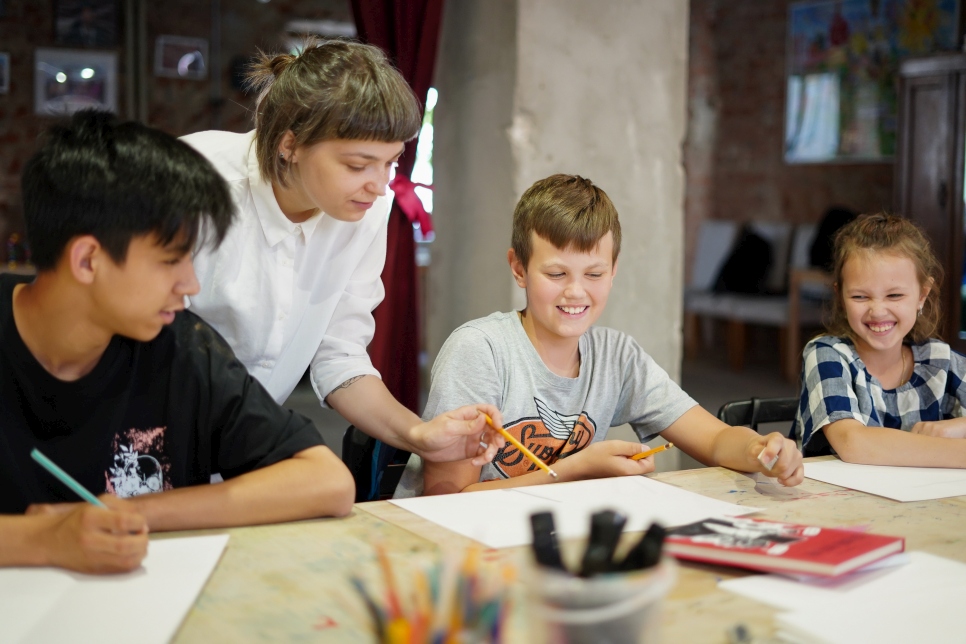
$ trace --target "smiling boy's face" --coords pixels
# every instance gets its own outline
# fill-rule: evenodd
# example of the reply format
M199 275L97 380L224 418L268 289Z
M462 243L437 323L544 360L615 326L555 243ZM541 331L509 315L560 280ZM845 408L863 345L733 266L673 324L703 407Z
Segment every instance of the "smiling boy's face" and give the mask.
M572 249L559 249L536 233L532 233L532 251L528 266L524 267L511 250L510 262L516 283L527 291L527 314L532 320L535 332L547 340L571 338L575 341L597 321L605 308L616 272L616 264L613 260L613 235L608 231L594 248L585 252Z
M94 255L97 266L91 286L96 305L94 323L115 333L143 342L153 340L165 325L173 322L177 312L184 309L184 296L198 294L200 287L194 271L191 254L176 242L167 246L160 245L154 234L132 237L124 263L118 265L103 251Z

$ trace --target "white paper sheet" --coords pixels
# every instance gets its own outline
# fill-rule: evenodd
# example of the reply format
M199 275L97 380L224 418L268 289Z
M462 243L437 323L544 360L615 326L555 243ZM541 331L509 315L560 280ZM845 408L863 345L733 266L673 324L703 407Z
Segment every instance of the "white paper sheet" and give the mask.
M792 611L776 615L776 626L788 641L805 642L850 643L861 642L890 643L962 641L966 630L966 611L962 611L962 599L966 592L966 564L921 552L911 552L909 565L850 575L823 586L812 583L800 583L767 575L721 582L721 587Z
M805 477L903 502L919 501L952 497L966 495L966 469L927 468L862 465L835 460L831 461L809 462L804 464Z
M963 642L966 637L966 613L962 609L962 597L940 595L927 598L896 596L884 599L878 605L832 605L820 610L796 611L775 616L780 639L796 643L847 644L898 644L946 642Z
M393 503L441 526L495 548L511 547L529 544L532 538L529 518L532 513L550 509L554 514L558 536L565 538L583 537L588 534L590 516L600 509L612 509L628 516L627 530L643 530L655 520L666 526L681 525L716 516L742 516L760 509L723 502L640 476L630 476L530 487L394 500Z
M85 575L49 568L18 568L0 569L0 641L22 643L136 641L140 643L167 642L172 638L216 565L228 541L228 535L209 536L150 541L148 553L139 569L127 574L104 576Z
M724 581L719 584L721 588L790 612L775 616L779 632L787 633L789 641L814 642L923 642L946 641L966 633L966 611L962 611L962 597L966 596L966 564L922 552L908 552L908 564L862 571L836 578L800 582L778 575L757 575Z

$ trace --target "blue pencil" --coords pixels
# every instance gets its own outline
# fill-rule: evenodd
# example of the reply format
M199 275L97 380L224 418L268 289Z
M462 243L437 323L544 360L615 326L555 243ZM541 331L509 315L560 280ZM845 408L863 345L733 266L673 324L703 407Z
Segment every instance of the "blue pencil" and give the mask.
M67 473L54 463L37 449L33 449L30 455L33 459L64 484L84 500L96 506L103 508L108 507Z

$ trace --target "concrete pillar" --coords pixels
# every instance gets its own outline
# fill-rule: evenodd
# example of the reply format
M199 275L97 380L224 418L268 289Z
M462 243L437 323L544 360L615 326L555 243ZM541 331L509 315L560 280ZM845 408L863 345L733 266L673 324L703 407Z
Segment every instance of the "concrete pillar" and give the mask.
M630 333L676 380L680 375L683 259L683 191L682 150L687 118L686 93L688 42L688 0L606 0L456 0L446 5L437 74L439 101L435 114L435 218L438 229L430 276L428 339L431 360L449 333L465 320L524 305L523 294L512 281L504 258L509 245L512 209L519 196L533 181L556 172L576 173L591 179L607 192L619 210L624 238L616 284L600 323Z

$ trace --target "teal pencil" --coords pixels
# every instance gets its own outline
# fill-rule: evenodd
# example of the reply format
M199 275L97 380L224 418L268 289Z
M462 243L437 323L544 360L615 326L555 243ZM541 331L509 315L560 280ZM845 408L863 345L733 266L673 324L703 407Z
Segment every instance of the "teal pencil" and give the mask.
M54 463L37 449L33 449L30 455L33 459L64 484L84 500L98 507L106 508L108 507L67 473Z

